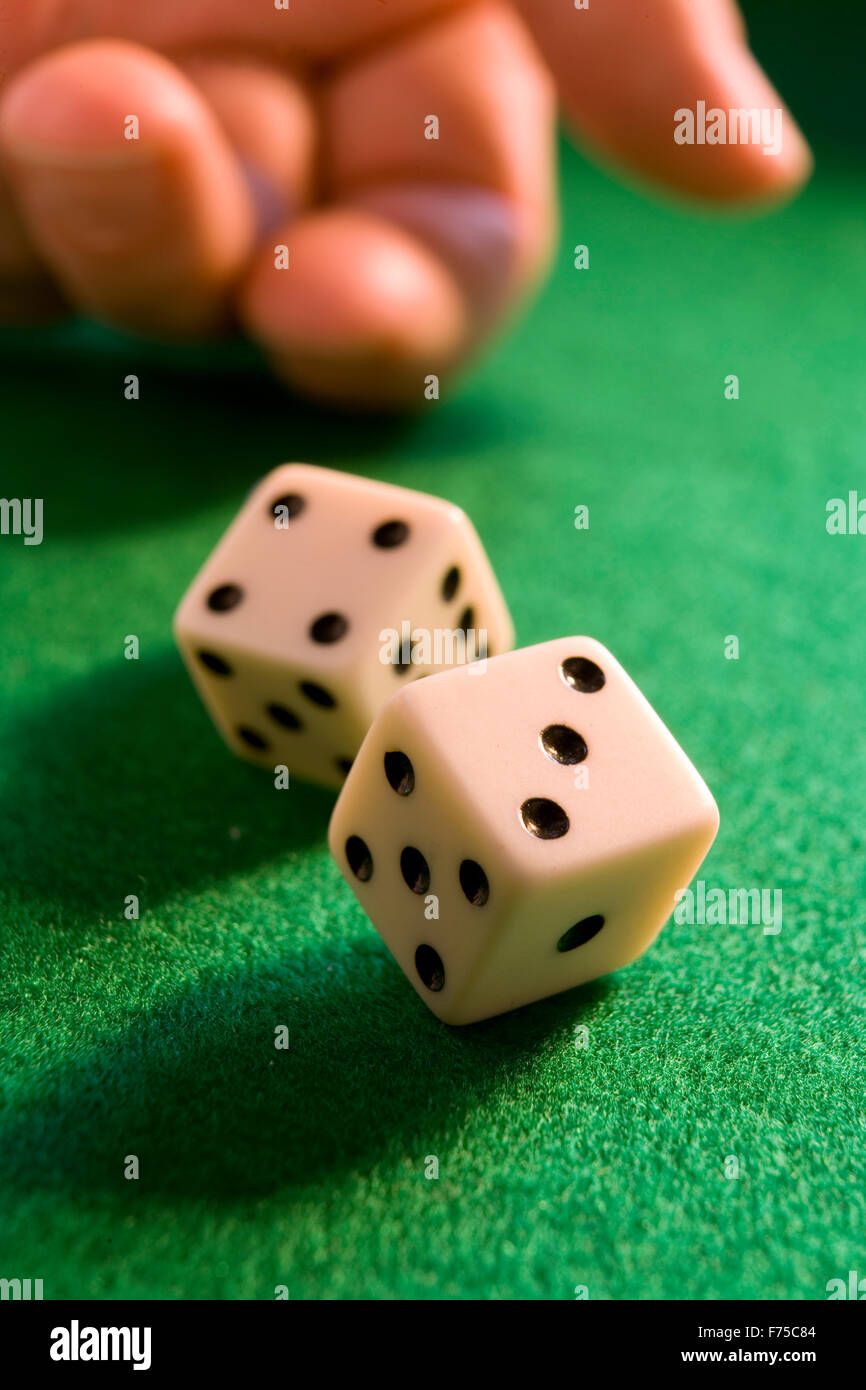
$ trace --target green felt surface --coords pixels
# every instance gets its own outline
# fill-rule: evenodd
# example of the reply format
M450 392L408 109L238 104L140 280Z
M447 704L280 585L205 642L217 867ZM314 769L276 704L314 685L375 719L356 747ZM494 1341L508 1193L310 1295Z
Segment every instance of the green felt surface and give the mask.
M866 486L863 319L865 195L861 169L822 157L816 181L798 204L762 222L712 221L646 204L567 152L563 243L554 276L532 313L456 393L410 424L341 421L287 399L245 354L169 354L83 329L52 335L5 335L2 350L3 495L45 498L43 546L0 536L0 855L2 866L2 1110L0 1114L0 1276L42 1278L46 1297L270 1298L280 1283L301 1297L570 1297L579 1283L594 1297L825 1297L826 1280L862 1266L866 1184L863 1142L863 839L866 538L826 534L826 500ZM171 646L169 623L179 595L257 477L283 458L301 457L451 497L474 517L513 610L520 644L586 631L612 647L702 771L721 806L721 833L701 875L711 887L780 889L784 927L669 925L644 959L600 983L463 1032L443 1029L408 986L328 858L324 837L331 796L301 785L276 793L270 777L229 757L211 729ZM141 374L141 401L123 401L125 373ZM570 247L591 246L590 272L574 271ZM141 638L140 661L122 659L127 633ZM575 504L590 506L590 530L573 529ZM141 895L141 921L122 916L129 893ZM140 1180L123 1179L127 1154L140 1157ZM738 373L740 400L724 400L723 381ZM279 1023L290 1026L290 1051L272 1045ZM740 660L724 660L726 636L739 637ZM439 1157L439 1181L425 1179L425 1156ZM725 1178L727 1156L738 1157L740 1178Z

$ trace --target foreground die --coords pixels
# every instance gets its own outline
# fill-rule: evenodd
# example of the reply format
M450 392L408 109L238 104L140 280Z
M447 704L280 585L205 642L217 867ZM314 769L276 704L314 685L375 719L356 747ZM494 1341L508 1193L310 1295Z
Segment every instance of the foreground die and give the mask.
M513 645L513 627L493 572L473 525L459 508L435 497L309 465L295 464L278 467L260 483L185 595L175 617L175 636L193 680L218 729L235 752L265 766L286 765L293 774L329 786L341 785L367 729L383 704L404 683L474 657L477 646L502 653Z
M433 1011L446 1023L468 1024L564 990L630 963L648 947L672 911L676 892L687 885L709 849L718 828L718 809L703 780L641 693L607 649L588 637L557 640L437 676L404 689L388 703L368 733L333 812L328 841L341 870L406 975Z

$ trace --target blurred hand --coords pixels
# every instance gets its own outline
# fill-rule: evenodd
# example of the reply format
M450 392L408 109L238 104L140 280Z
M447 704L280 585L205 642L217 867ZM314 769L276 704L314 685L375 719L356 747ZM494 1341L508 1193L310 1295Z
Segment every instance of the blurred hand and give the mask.
M53 299L127 329L168 337L211 333L237 319L264 348L280 376L313 396L367 406L421 403L426 374L446 374L464 361L536 284L547 265L555 233L555 89L581 140L606 161L665 190L722 203L776 200L797 188L812 167L808 149L787 111L781 152L768 158L758 144L678 145L672 138L677 107L776 108L783 104L749 52L734 0L592 0L587 10L556 0L292 0L286 11L265 0L5 0L0 18L0 314L33 314ZM279 245L288 247L289 269L277 269Z

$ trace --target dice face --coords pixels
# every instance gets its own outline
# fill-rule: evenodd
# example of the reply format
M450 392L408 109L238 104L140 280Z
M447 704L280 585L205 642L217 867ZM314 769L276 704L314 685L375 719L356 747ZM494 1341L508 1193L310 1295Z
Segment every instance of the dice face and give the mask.
M474 528L460 509L434 497L308 465L281 466L262 480L185 595L175 617L175 636L194 683L218 728L233 751L265 766L287 765L292 774L330 786L341 786L361 741L379 709L400 686L473 656L479 632L486 632L489 651L507 651L513 643L512 623L492 570Z
M416 990L443 1022L471 1023L564 990L628 964L647 948L673 910L676 891L687 886L713 841L719 814L710 792L685 754L615 658L593 638L565 638L450 671L403 689L385 706L364 741L332 815L328 842L344 876Z

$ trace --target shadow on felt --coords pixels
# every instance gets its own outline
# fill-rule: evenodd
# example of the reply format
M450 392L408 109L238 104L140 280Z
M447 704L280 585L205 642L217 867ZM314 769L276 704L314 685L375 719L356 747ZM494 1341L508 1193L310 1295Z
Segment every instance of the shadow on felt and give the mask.
M104 334L105 347L96 350L88 337L74 350L74 329L20 338L0 331L0 376L15 410L4 411L4 495L44 498L46 531L52 536L92 535L188 517L217 505L239 506L252 484L281 462L300 460L400 482L403 456L408 452L432 461L459 451L489 452L533 424L495 400L462 396L448 402L447 411L423 401L423 381L419 383L420 414L406 417L360 414L317 406L289 393L253 356L232 347L182 350ZM140 399L125 400L124 383L129 373L139 376ZM45 409L46 378L50 385L51 409Z
M324 839L334 794L296 781L288 791L277 791L269 771L241 762L225 748L201 707L178 655L170 651L145 663L118 661L92 676L61 688L13 730L6 759L5 792L0 800L0 824L4 824L4 885L20 901L46 905L52 922L72 926L80 914L122 922L125 897L138 894L143 913L178 892L193 890ZM7 921L5 934L16 929Z
M488 1022L461 1029L446 1028L426 1010L372 931L353 941L330 943L320 952L277 960L267 970L210 979L159 1009L132 1018L123 1034L99 1045L77 1063L39 1078L37 1093L0 1132L0 1177L4 1182L93 1193L124 1193L124 1156L135 1153L141 1163L135 1197L228 1203L282 1191L302 1198L305 1189L319 1189L323 1174L366 1168L382 1161L412 1161L422 1182L424 1155L443 1152L472 1114L498 1092L520 1090L580 1021L587 1020L611 984L596 982ZM274 1029L281 1023L290 1027L290 1050L275 1050Z

